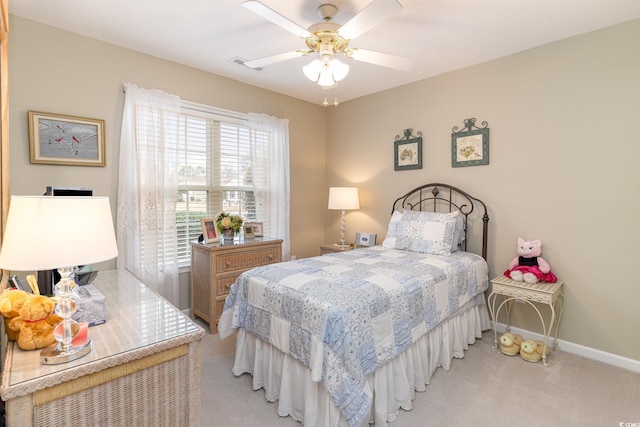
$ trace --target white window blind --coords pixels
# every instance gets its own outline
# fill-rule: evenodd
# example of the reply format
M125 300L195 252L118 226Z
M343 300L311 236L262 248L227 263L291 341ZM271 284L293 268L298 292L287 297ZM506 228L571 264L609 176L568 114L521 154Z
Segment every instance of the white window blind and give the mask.
M257 217L255 198L253 192L253 174L250 147L249 128L244 121L208 113L187 110L181 116L178 150L179 165L178 174L178 196L176 212L176 222L178 234L178 246L179 262L182 267L190 264L190 242L195 241L202 232L200 219L214 216L221 211L241 215L245 221L255 221ZM260 216L264 222L267 218Z

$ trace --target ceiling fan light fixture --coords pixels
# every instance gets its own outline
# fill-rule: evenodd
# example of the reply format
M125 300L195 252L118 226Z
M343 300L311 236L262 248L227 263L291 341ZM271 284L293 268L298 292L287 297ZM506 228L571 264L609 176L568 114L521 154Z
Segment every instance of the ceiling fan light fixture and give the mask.
M318 11L321 21L311 25L306 30L284 16L262 3L263 0L242 0L242 5L258 15L303 39L307 48L254 60L243 62L246 66L256 69L278 62L314 53L319 57L303 67L304 76L326 89L337 88L339 82L345 78L349 72L349 66L335 59L335 53L341 53L348 59L405 71L409 70L413 65L413 60L394 55L349 46L351 41L378 25L403 8L398 0L368 0L369 4L344 24L333 22L333 18L338 12L338 8L333 4L321 2ZM334 105L338 105L336 94ZM322 105L328 105L327 99Z
M326 87L330 87L334 85L335 81L330 70L326 69L323 69L320 73L320 74L319 78L317 82L319 86Z
M331 71L333 78L336 82L343 80L349 72L349 66L346 64L334 58L329 62L328 66Z
M320 74L323 68L322 62L318 59L316 59L307 65L303 67L303 72L308 79L314 82L318 81Z
M349 66L331 56L323 55L322 59L316 59L307 65L303 67L303 72L308 79L323 87L331 87L337 82L343 80L349 72Z

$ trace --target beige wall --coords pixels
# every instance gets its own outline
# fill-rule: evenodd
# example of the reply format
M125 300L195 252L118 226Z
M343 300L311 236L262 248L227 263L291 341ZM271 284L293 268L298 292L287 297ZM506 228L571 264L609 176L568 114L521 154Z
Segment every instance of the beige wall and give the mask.
M325 202L316 195L325 193L325 113L322 107L214 75L43 25L11 15L11 34L9 46L10 60L9 70L10 118L10 194L42 194L46 185L91 187L96 195L109 196L114 214L117 194L119 143L124 95L122 83L131 82L143 87L160 89L179 95L182 99L240 112L258 112L289 119L291 176L291 254L304 257L318 254L318 245L324 241ZM89 167L40 165L30 165L27 114L27 110L32 110L102 119L106 120L106 168ZM188 308L188 276L181 275L180 308ZM115 262L109 262L101 268L115 268Z
M566 285L567 309L559 332L562 339L640 361L640 344L626 332L640 329L638 306L640 290L633 266L639 234L635 226L640 216L639 181L637 167L640 149L633 132L640 116L640 58L634 41L640 39L640 20L620 25L341 104L338 108L326 109L210 74L17 18L12 16L10 47L10 93L11 189L13 194L38 194L47 184L92 186L98 195L109 195L114 206L116 197L118 145L123 96L122 82L132 82L148 88L162 88L187 100L243 112L256 111L290 119L291 149L292 254L302 257L317 254L319 243L339 238L339 213L325 209L328 185L358 185L362 209L347 214L347 238L352 241L356 231L378 232L378 243L384 238L392 200L419 184L436 181L449 182L484 200L491 210L489 261L492 275L500 274L515 255L517 236L543 239L543 256ZM26 113L28 109L100 118L107 120L107 168L93 168L29 165ZM489 121L491 165L452 169L450 157L450 129L470 117ZM423 170L393 172L393 140L407 127L423 133ZM540 331L535 317L525 307L514 313L515 326ZM181 308L188 307L183 284Z
M640 117L640 59L637 42L640 38L640 20L630 22L341 104L339 108L327 110L327 185L358 184L361 194L361 209L347 214L347 234L351 237L358 230L378 233L380 242L384 236L393 199L426 182L448 182L484 200L490 208L489 262L492 276L501 274L515 254L518 237L543 239L543 256L565 285L567 307L559 332L562 339L640 361L640 342L632 337L640 328L640 280L637 273L640 209L640 175L638 171L640 151L636 129ZM490 123L490 164L486 166L451 168L451 129L470 117ZM422 131L424 156L422 170L393 172L393 140L406 128ZM521 328L542 332L534 310L518 305L513 322ZM327 230L337 230L339 216L327 216Z

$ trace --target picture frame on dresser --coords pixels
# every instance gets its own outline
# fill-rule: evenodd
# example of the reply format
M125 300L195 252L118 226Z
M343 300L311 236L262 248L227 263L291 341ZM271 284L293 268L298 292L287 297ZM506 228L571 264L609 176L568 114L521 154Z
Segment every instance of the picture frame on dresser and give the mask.
M255 238L255 236L253 232L253 227L249 224L244 224L243 226L244 234L244 238L247 239L251 239Z
M247 227L251 227L252 233L252 237L263 237L263 223L261 222L246 222L244 225L245 229ZM245 231L245 236L246 234L246 229Z
M209 218L202 218L201 221L203 240L204 243L214 243L220 241L214 217Z

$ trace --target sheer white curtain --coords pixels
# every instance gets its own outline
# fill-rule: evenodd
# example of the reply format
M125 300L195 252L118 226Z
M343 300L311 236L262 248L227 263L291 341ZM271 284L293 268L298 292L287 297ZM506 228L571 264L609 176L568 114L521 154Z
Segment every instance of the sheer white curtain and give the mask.
M254 192L258 217L265 217L270 219L267 228L263 231L265 235L283 239L283 260L290 260L290 177L288 119L281 119L263 114L249 113L248 117L251 139L252 165Z
M117 234L118 250L117 267L126 269L177 307L179 302L176 215L177 187L177 169L178 161L176 153L180 107L180 97L162 91L145 89L127 82L121 135L117 220Z

